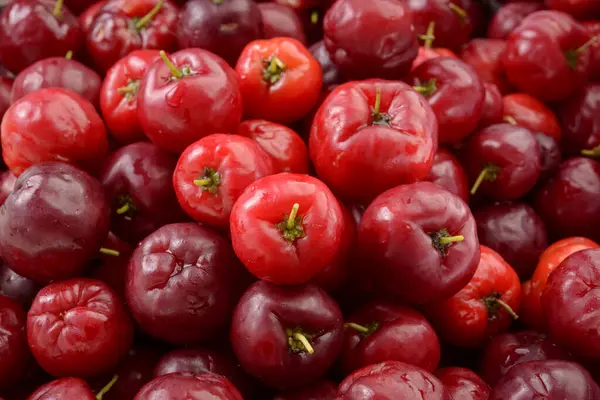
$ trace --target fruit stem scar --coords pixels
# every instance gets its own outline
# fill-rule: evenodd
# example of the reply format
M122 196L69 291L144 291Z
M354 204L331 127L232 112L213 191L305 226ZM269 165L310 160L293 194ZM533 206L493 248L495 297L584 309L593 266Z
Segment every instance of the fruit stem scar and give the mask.
M353 329L361 333L369 333L369 329L366 327L362 325L350 322L344 324L345 327Z
M120 252L112 249L101 247L99 251L102 255L103 254L117 257L120 256Z
M464 241L464 239L465 239L463 235L459 235L455 236L451 236L443 237L439 240L441 245L459 242Z
M111 388L112 388L119 378L118 375L115 375L109 383L99 391L95 398L98 400L102 400L104 395L109 392Z
M263 60L264 69L263 70L263 80L267 82L268 84L273 85L281 79L283 73L287 68L286 64L282 61L275 55L273 55L268 59Z
M62 9L64 0L57 0L53 9L52 13L55 18L61 18L63 14Z
M288 230L290 230L294 228L295 223L299 209L299 204L296 202L293 206L287 221L287 225L286 226Z
M435 39L435 34L434 36L435 28L435 21L431 21L428 26L426 33L421 35L418 35L418 38L424 41L424 47L428 49L432 47L433 42Z
M120 215L127 213L129 211L130 207L128 203L126 203L118 209L116 211L117 214Z
M283 236L283 238L289 242L293 242L297 239L305 237L305 232L301 222L302 218L298 214L299 208L299 204L295 203L292 207L292 209L289 215L285 216L284 220L276 224Z
M474 195L485 180L493 181L497 178L497 174L499 171L499 167L489 164L482 169L482 170L476 180L471 190L471 195Z
M136 22L135 27L138 31L144 28L160 11L164 4L164 0L160 0L147 14Z
M198 179L193 180L194 184L202 188L202 190L207 191L213 194L218 194L218 187L221 183L221 177L219 173L213 169L205 166L204 171L204 176Z
M304 347L309 354L313 354L315 351L314 349L306 337L301 333L297 332L293 334L294 339L295 339L301 342Z
M70 60L72 59L73 55L73 51L70 50L66 53L65 58L65 59Z
M517 121L511 116L504 116L503 119L506 123L508 123L512 125L517 125Z
M430 96L437 91L437 83L436 79L432 79L422 85L417 85L412 88L417 92L421 94L426 98Z
M316 25L318 23L319 19L319 12L316 10L311 13L310 20L313 25Z
M174 65L168 57L165 51L161 50L159 54L162 59L165 63L171 72L174 78L179 79L183 77L183 74L181 70Z

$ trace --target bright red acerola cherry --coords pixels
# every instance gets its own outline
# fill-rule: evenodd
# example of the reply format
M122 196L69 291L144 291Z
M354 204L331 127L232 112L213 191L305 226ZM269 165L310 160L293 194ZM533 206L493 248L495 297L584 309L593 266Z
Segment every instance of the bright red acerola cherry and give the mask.
M6 389L16 384L25 374L29 366L31 357L28 349L25 329L26 321L26 315L22 305L4 295L0 295L0 389Z
M79 378L68 377L54 380L41 386L26 399L29 400L51 400L66 399L89 400L97 400L97 398L92 391L87 382Z
M435 371L435 375L442 383L451 400L457 399L466 400L488 400L489 395L491 390L487 383L480 378L476 373L468 369L459 367L448 367Z
M233 133L237 130L242 116L242 100L235 72L220 58L205 50L193 48L179 51L168 56L161 50L161 59L150 66L140 85L137 104L138 118L143 131L155 144L172 152L180 153L189 145L203 137L216 132Z
M552 137L559 142L561 138L561 128L557 119L553 112L543 103L530 95L521 93L514 93L503 96L503 117L505 122L515 123L528 129L532 132L542 133Z
M53 283L45 287L37 294L27 315L27 334L29 346L38 363L49 373L54 376L68 376L91 377L112 371L126 354L132 342L133 331L132 324L120 298L104 282L83 278L77 278L69 280Z
M468 284L453 296L440 302L424 305L425 314L436 329L442 341L461 347L478 347L497 334L507 330L512 320L518 318L515 310L519 309L521 288L518 276L514 270L505 262L499 254L485 246L481 246L481 259L474 276Z
M318 62L303 44L293 38L276 38L267 40L259 40L249 43L241 54L235 67L237 74L244 103L244 112L249 118L266 119L274 122L285 123L295 122L305 116L316 104L320 96L322 85L322 71Z
M461 59L473 68L484 82L495 84L502 93L507 93L510 89L501 61L501 57L506 48L506 41L495 39L481 39L475 38L465 45L460 54Z
M594 157L600 156L600 83L589 83L581 90L571 97L564 101L561 105L558 113L564 133L561 143L561 149L566 156L582 155Z
M202 400L211 398L217 400L243 400L243 398L237 389L224 377L220 375L209 373L201 374L176 373L157 377L142 387L133 400L177 399Z
M266 152L262 151L258 144L250 139L238 135L212 134L203 138L189 146L180 157L173 175L172 182L179 203L188 215L197 221L218 228L227 230L230 222L230 215L234 204L248 185L275 172L272 160Z
M438 125L434 112L426 101L407 84L399 82L376 80L345 83L335 89L326 99L314 118L310 134L309 147L310 155L319 176L337 194L348 200L368 202L383 192L400 184L413 182L424 179L430 173L438 142Z
M459 197L464 201L468 203L469 199L469 184L466 172L456 157L446 149L439 148L435 156L433 165L429 174L424 180L432 182L440 186Z
M12 172L17 176L32 165L48 161L59 161L74 164L92 172L99 168L108 150L108 142L103 122L92 104L78 94L63 88L47 88L30 93L13 104L5 114L0 128L1 135L3 159Z
M544 5L540 2L534 1L515 1L504 5L498 9L490 21L487 31L487 37L491 39L505 39L518 27L525 17L534 12L539 11L544 9Z
M336 257L341 246L345 220L340 204L324 183L307 175L280 173L259 180L250 185L239 198L233 208L230 219L231 237L235 253L250 272L260 278L277 284L292 285L307 282L319 273Z
M479 259L479 244L476 233L475 221L466 203L458 197L435 184L427 181L408 185L401 185L378 196L366 210L360 223L358 235L359 250L364 264L368 266L368 274L377 280L379 292L394 296L411 303L422 304L446 298L457 292L469 282L476 270Z

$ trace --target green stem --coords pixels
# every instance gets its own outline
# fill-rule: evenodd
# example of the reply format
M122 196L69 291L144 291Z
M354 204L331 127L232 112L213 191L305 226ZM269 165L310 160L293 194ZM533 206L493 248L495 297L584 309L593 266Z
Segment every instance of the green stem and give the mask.
M73 55L73 51L70 50L66 53L65 58L65 59L70 60L72 59Z
M419 35L419 39L424 40L424 47L427 48L432 48L433 41L435 40L434 31L435 33L435 21L431 21L428 26L426 33L423 35Z
M102 247L103 248L100 248L99 252L105 255L115 256L116 257L120 256L120 252L119 252L115 250Z
M109 392L109 391L114 385L117 381L118 379L118 375L115 375L109 383L99 391L95 398L98 400L102 400L104 395Z
M57 0L53 9L52 13L55 18L62 18L63 12L62 13L63 4L64 0Z
M504 116L503 119L506 122L512 125L517 125L517 121L511 116Z
M600 157L600 146L599 146L595 148L590 150L591 149L585 149L581 151L581 153L583 156L594 157Z
M315 351L314 349L306 337L301 333L298 332L293 334L293 338L301 342L304 347L309 354L313 354Z
M463 235L459 235L455 236L449 236L440 238L440 244L445 245L443 244L447 244L454 243L464 241L464 239L465 239Z
M464 9L455 4L451 2L448 6L456 15L460 17L463 22L466 18L467 18L468 14Z
M498 304L503 308L510 314L513 319L517 320L519 317L513 309L506 303L500 299L499 298L495 300L497 304Z
M350 323L345 323L344 326L355 330L361 333L366 334L370 332L369 328L355 323L349 322Z
M413 89L427 98L437 91L437 84L436 79L432 79L423 85L419 85L413 86Z
M299 204L295 203L293 206L287 221L287 225L286 226L288 230L294 229L297 216L299 209Z
M170 70L173 76L177 79L179 79L183 77L183 75L182 71L175 66L168 57L164 50L159 51L160 56Z
M487 166L483 168L475 182L471 190L471 195L474 195L478 190L481 185L484 181L485 180L495 180L495 175L497 172L497 167Z
M381 89L379 88L377 88L376 92L376 96L374 108L373 112L375 116L380 114L381 102Z
M205 186L210 184L211 182L212 184L212 180L208 178L203 178L205 179L199 179L193 180L193 183L198 186Z
M316 10L311 13L310 20L313 25L316 25L319 21L319 12Z
M159 0L159 1L153 8L150 12L140 19L139 19L135 25L136 30L140 31L142 29L159 13L164 4L164 0Z
M120 215L124 214L128 212L130 208L129 203L123 205L123 206L116 210L116 212L119 216Z

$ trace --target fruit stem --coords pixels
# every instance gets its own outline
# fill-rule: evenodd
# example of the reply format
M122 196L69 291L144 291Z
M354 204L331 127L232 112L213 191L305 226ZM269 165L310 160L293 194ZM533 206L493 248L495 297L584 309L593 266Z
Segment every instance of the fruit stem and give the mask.
M302 343L306 350L309 354L313 354L315 351L314 349L308 340L302 333L297 332L293 334L294 338Z
M170 70L173 76L177 79L179 79L183 77L183 75L182 71L175 66L168 57L165 51L161 50L159 53L162 59L168 67Z
M594 36L591 38L585 43L574 51L578 54L579 54L583 53L586 49L592 46L598 42L599 38L599 36Z
M62 18L63 12L62 13L63 4L64 0L57 0L53 9L52 13L55 18Z
M194 184L200 187L204 190L209 192L213 194L218 194L218 186L221 184L220 173L211 168L205 166L204 170L204 174L201 178L193 180Z
M454 243L464 241L464 239L465 239L463 235L458 235L456 236L449 236L440 238L439 242L443 245L446 244Z
M428 26L426 33L422 35L419 35L419 39L424 40L424 47L429 49L432 48L433 41L435 40L434 32L435 30L435 21L431 21Z
M104 395L112 388L117 381L118 379L118 375L115 375L109 383L99 391L95 398L98 400L102 400Z
M295 203L292 208L291 212L287 220L287 222L286 226L288 230L290 230L294 228L299 208L299 204Z
M419 85L413 86L413 89L427 98L428 97L432 95L437 89L436 79L432 79L423 85Z
M600 146L597 147L593 149L585 149L581 151L581 154L585 156L592 157L600 157Z
M279 81L283 73L287 68L286 64L281 61L275 54L268 59L264 60L265 67L263 71L263 78L268 84L272 85Z
M344 326L355 330L361 333L365 334L369 333L370 329L362 325L350 322L349 323L345 323Z
M496 179L496 175L499 171L499 167L489 164L483 168L475 182L471 190L471 195L475 194L483 182L484 180L488 180L493 181Z
M116 210L116 212L119 216L120 215L127 213L129 211L130 207L128 203L127 203L123 205L123 206Z
M211 179L207 178L203 179L197 179L193 181L194 184L198 186L205 186L211 183Z
M164 0L159 0L157 4L143 17L136 22L135 27L138 31L144 28L158 13L160 11L164 4Z
M319 12L316 10L311 13L310 20L313 25L316 25L319 21Z
M451 10L464 21L468 15L466 11L464 9L457 5L451 2L448 5Z
M375 103L373 112L375 116L380 114L381 102L381 89L379 88L377 88L376 93Z
M65 58L65 59L70 60L72 59L73 55L73 51L70 50L66 53Z
M517 121L511 116L504 116L503 119L506 123L508 123L512 125L517 125Z
M120 256L120 252L119 252L115 250L102 247L99 251L101 254L113 256L117 257Z
M219 5L223 4L223 0L212 0L213 4L218 5Z
M498 298L495 301L510 314L512 318L516 320L519 318L515 311L505 302L502 300Z

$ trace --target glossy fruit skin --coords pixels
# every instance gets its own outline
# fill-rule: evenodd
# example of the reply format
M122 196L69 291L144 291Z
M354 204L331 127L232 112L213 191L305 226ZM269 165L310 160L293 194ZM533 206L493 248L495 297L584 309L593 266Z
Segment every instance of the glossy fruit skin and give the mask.
M459 58L453 51L443 48L430 48L423 46L419 46L418 54L412 64L412 71L426 61L434 58L441 57L446 57Z
M29 400L60 400L64 399L91 400L95 400L96 397L86 382L79 378L67 377L65 378L60 378L47 383L41 386L26 399Z
M434 112L424 98L403 82L368 80L340 85L327 97L314 118L309 141L309 152L319 177L336 193L346 200L366 203L385 191L401 184L414 182L425 178L431 170L438 143L438 126ZM378 90L381 94L381 105L379 119L375 119L373 111ZM380 125L389 118L389 125ZM377 157L364 157L365 154L373 154Z
M55 1L49 0L20 0L12 2L0 13L0 63L9 70L16 74L35 62L42 59L55 56L64 56L68 51L72 51L76 54L82 43L82 32L78 20L65 6L61 7L62 15L60 19L54 16L52 12L55 6Z
M506 93L510 90L510 86L507 80L501 61L501 57L506 48L506 41L495 39L478 39L476 38L467 43L460 53L460 58L474 69L484 82L495 84L502 93Z
M120 148L107 158L98 178L104 187L111 205L111 230L120 238L134 245L161 227L167 224L184 221L185 215L176 198L172 183L172 177L177 160L174 155L148 142L138 142ZM130 206L126 212L119 214L119 209L126 205Z
M182 154L179 159L172 178L172 185L175 189L175 193L180 205L190 217L199 222L219 229L228 230L233 205L248 186L259 179L275 173L272 159L262 150L258 144L250 139L238 135L212 134L203 138L189 146ZM209 175L207 168L219 176L218 184L212 183L209 187L198 186L195 181Z
M340 364L345 376L363 367L386 361L399 361L412 364L427 371L432 372L436 369L440 360L440 344L436 334L432 327L422 314L411 308L379 301L375 301L364 306L346 318L345 322L367 327L370 331L374 328L373 324L378 325L372 332L364 333L345 325L344 342L340 356Z
M319 273L336 257L341 246L345 220L340 204L325 184L315 178L306 175L282 173L258 180L248 187L233 206L230 220L231 238L234 250L237 256L251 273L260 278L279 285L293 285L307 282ZM287 220L294 204L299 204L297 221L299 220L303 230L303 234L290 240L286 238L278 224Z
M484 84L485 96L480 119L477 128L482 129L488 126L503 122L503 98L498 86L492 83L485 82Z
M506 50L502 58L502 64L510 82L518 88L520 92L529 94L542 101L557 101L565 98L579 89L586 83L590 73L590 58L591 50L588 48L575 56L572 68L568 62L564 52L577 50L589 40L589 36L584 27L567 14L554 11L538 11L527 16L517 28L508 37ZM540 49L532 52L532 48Z
M521 278L526 279L531 277L542 253L548 246L548 241L546 229L541 219L529 205L519 202L497 203L474 210L473 214L477 223L477 230L480 243L499 253L502 257L517 273Z
M515 120L517 124L526 128L533 132L546 134L558 141L561 139L561 129L558 120L552 111L540 101L529 95L521 93L514 93L503 96L503 112L504 118L509 117Z
M322 72L318 62L301 42L291 38L275 38L267 40L257 40L250 43L244 48L235 68L237 74L244 103L244 113L248 118L257 119L264 119L285 124L297 121L306 115L316 104L321 92L322 84ZM265 80L265 76L268 66L265 60L270 60L274 56L286 66L275 82Z
M328 90L342 82L343 78L337 66L332 61L323 41L320 41L310 46L309 50L313 56L320 64L322 72L322 81L324 90Z
M535 331L521 331L513 333L505 333L494 337L486 346L481 359L480 370L481 376L490 386L494 387L502 377L514 366L528 361L539 360L571 360L571 355L553 340L546 335Z
M127 272L126 298L131 312L138 323L147 334L171 344L177 345L193 343L209 339L222 330L234 305L238 295L243 273L234 258L230 247L224 238L210 229L194 223L180 223L163 226L141 242L136 249L130 261Z
M600 398L600 389L586 370L578 364L569 361L553 360L544 360L542 361L531 361L519 364L509 370L492 390L489 400L523 399L544 398L592 400Z
M45 88L29 94L19 100L11 106L3 118L1 128L3 160L17 177L32 165L49 161L58 161L71 163L90 171L96 170L107 153L108 143L103 122L91 103L74 92L61 88Z
M541 169L540 176L538 179L537 185L543 184L556 175L560 167L562 160L562 155L557 141L548 135L540 133L536 133L535 136L540 150L541 162Z
M564 101L561 105L558 113L564 133L561 143L561 148L565 156L571 156L580 155L582 150L593 150L600 145L600 83L589 83L581 90L571 97Z
M418 42L412 26L413 21L407 4L391 0L377 0L366 2L359 0L337 0L327 12L324 19L324 43L333 61L348 79L380 78L393 80L401 78L410 71L412 64L418 53Z
M132 342L133 334L132 324L120 298L103 282L85 278L77 278L69 280L53 283L39 291L27 315L27 338L31 351L42 368L53 376L69 376L90 377L111 371L126 354Z
M451 400L487 400L491 390L487 383L480 378L476 373L468 369L459 367L448 367L435 371L435 375L442 383Z
M600 81L600 42L597 42L591 46L591 53L590 68L591 72L590 79L591 81L596 82ZM600 36L600 19L595 21L586 21L582 22L585 28L591 36Z
M84 33L88 32L95 18L108 1L101 0L93 3L80 14L79 17L80 25Z
M174 399L202 400L211 398L221 400L243 400L243 398L237 389L225 377L214 374L202 374L198 375L179 373L175 373L158 377L146 384L137 394L134 399L135 400Z
M249 120L242 122L238 130L237 134L251 139L257 143L261 149L269 155L273 161L276 173L285 172L304 174L309 173L309 162L307 146L299 135L291 129L283 125L264 120Z
M198 139L215 132L232 133L237 130L242 116L242 101L235 73L222 59L204 50L198 49L185 49L169 55L170 60L177 68L188 67L191 74L175 80L167 65L160 59L150 66L139 87L137 108L140 125L148 138L160 147L172 152L179 153Z
M436 89L433 93L425 96L437 117L439 130L439 143L455 143L462 140L477 128L485 97L485 92L482 81L471 67L459 59L450 57L438 57L424 62L410 73L409 82L414 86L426 85L434 80Z
M8 77L0 76L0 121L11 104L10 99L11 92L14 79Z
M360 223L358 234L359 250L365 264L369 266L369 274L379 282L378 293L392 295L410 303L421 304L446 298L457 292L469 282L476 270L479 259L479 243L477 238L475 221L467 205L458 197L435 184L426 181L408 185L402 185L381 194L367 208ZM445 230L448 235L463 235L464 240L438 248L430 235L441 234Z
M26 315L22 305L4 295L0 295L0 389L9 388L21 379L26 373L30 363L30 355L27 343L27 338L25 329L26 321Z
M10 194L13 191L15 183L17 179L14 174L9 171L0 172L0 205L4 203L6 199Z
M108 233L109 225L109 206L101 185L88 174L68 164L51 162L33 166L20 176L15 185L15 189L0 209L0 253L3 260L18 274L43 284L53 280L63 279L80 273L89 261L97 252Z
M96 72L77 61L63 57L53 57L38 61L20 72L15 79L12 87L11 98L11 102L14 103L19 99L30 93L38 90L42 88L57 87L68 89L80 95L94 105L98 106L99 102L100 88L102 84L102 80Z
M512 321L510 314L501 307L488 306L485 301L487 297L494 297L503 301L514 310L518 310L520 302L520 283L517 273L502 258L499 254L485 246L481 246L481 259L474 276L468 284L452 297L442 301L424 306L424 312L440 336L441 340L460 347L476 347L480 346L492 337L507 330Z
M109 134L121 144L128 144L147 139L139 122L137 114L137 105L139 85L151 64L159 58L159 50L135 50L117 62L107 71L100 93L100 106L103 118L107 126ZM122 93L118 90L127 87L132 84L132 92Z
M490 22L487 31L487 37L493 39L507 39L510 34L518 27L525 17L534 12L539 11L544 9L544 6L540 2L516 1L504 5L495 13Z
M382 363L368 366L354 372L343 380L338 389L336 400L364 400L395 399L400 398L404 400L451 400L442 383L432 374L416 366L396 361L389 361Z
M19 275L8 267L4 262L1 262L0 267L0 295L2 295L10 298L17 302L23 306L28 308L39 289L38 285L33 281Z
M268 39L279 37L289 37L295 39L304 44L307 42L302 22L297 13L289 7L274 3L262 3L257 5L261 13L263 25L263 38Z
M484 169L490 165L498 169L496 174L484 179L478 191L496 200L515 200L520 198L533 188L541 172L541 158L538 144L532 132L525 128L505 123L487 126L469 138L463 151L463 164L472 182L475 182Z
M465 202L469 202L469 194L468 177L464 169L456 157L446 149L439 148L435 156L433 165L429 174L424 180L432 182L442 187L448 191L459 197Z
M574 157L562 163L557 174L540 189L534 200L534 208L546 225L552 237L561 238L572 236L585 236L595 240L600 238L596 228L600 222L600 204L595 200L600 192L600 162L582 157Z
M564 12L578 19L589 19L591 16L600 17L600 4L599 4L593 0L580 0L576 1L562 0L545 0L544 3L549 9Z
M337 384L324 380L323 380L300 389L287 391L278 393L272 400L334 400L337 392Z
M252 0L231 0L223 2L218 2L199 0L188 1L181 9L177 31L178 44L180 49L193 48L201 48L211 52L221 57L231 65L235 65L237 60L245 46L252 41L263 38L263 19L259 8Z

